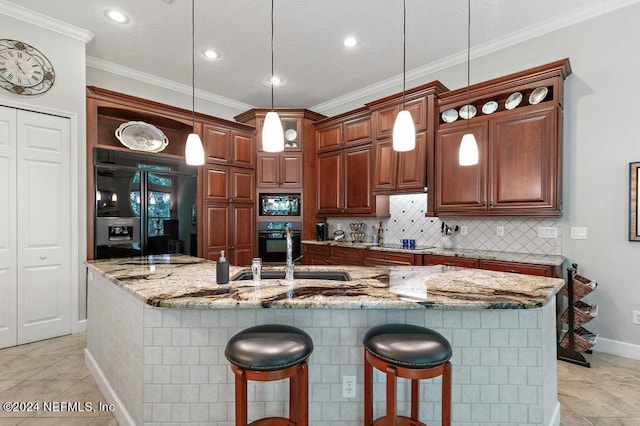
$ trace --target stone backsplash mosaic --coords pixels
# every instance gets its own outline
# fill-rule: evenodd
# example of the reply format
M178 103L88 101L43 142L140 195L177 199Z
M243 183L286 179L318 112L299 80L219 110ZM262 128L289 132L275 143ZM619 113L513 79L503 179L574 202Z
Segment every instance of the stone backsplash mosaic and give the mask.
M431 246L442 247L450 243L451 248L554 255L562 255L562 228L557 225L557 220L548 218L451 218L425 217L427 194L410 194L390 196L390 217L382 220L371 218L328 218L330 237L336 229L343 229L349 241L349 224L355 222L364 222L366 226L365 242L371 242L373 227L377 227L382 222L385 243L401 243L402 239L415 239L418 246ZM444 241L441 235L442 220L451 228L467 226L467 235L461 235L460 230L450 237L450 242ZM538 227L556 227L558 238L542 238L538 236ZM504 226L504 236L497 236L497 226Z

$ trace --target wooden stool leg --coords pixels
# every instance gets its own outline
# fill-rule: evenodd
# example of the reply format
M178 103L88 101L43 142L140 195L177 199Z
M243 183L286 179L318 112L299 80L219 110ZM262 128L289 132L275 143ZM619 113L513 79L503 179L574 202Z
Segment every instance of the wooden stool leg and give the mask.
M300 385L299 376L300 372L299 371L294 375L289 378L289 419L297 424L299 420L299 400L300 398L299 393L299 389Z
M306 361L301 363L299 367L299 372L298 374L300 377L298 381L299 394L297 399L299 407L298 412L298 417L297 421L300 426L307 426L309 422L308 415L308 366Z
M387 411L386 415L387 421L387 426L395 426L397 418L396 399L396 371L395 367L391 366L387 366L386 386L387 390L386 395L387 402L386 400Z
M366 348L364 351L364 426L370 426L373 421L373 369L371 364L368 359Z
M419 420L419 403L420 399L419 394L419 379L412 379L411 382L411 418L415 420Z
M450 362L447 362L444 366L442 378L442 426L451 426L451 398L452 376L452 367Z
M247 412L247 381L244 370L241 369L235 366L231 366L235 376L235 422L236 426L247 426L248 419Z

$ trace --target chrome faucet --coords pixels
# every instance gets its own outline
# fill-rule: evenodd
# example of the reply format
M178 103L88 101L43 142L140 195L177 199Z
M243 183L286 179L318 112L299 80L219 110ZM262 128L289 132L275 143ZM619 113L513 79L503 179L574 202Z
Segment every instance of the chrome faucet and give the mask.
M292 232L290 227L285 227L286 239L286 255L285 278L286 281L293 281L294 277L294 271L293 248L293 242L291 232Z

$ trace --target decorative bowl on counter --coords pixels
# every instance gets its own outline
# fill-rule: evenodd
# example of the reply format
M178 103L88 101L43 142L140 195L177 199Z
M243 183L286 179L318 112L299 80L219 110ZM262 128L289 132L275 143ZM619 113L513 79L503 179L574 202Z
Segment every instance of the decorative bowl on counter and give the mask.
M353 243L362 243L364 240L365 233L363 232L358 231L356 232L352 232L350 233L351 239Z

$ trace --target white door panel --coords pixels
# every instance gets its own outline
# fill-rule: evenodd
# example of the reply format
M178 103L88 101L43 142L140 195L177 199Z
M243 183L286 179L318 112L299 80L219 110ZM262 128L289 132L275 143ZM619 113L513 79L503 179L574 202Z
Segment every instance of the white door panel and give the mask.
M17 239L18 255L18 340L20 344L71 333L71 277L70 272L71 227L69 210L70 202L70 169L69 119L23 111L18 114L17 149L17 179L19 191L17 195L18 227Z
M16 109L0 107L0 257L0 348L14 346L17 341L17 279L16 218Z

